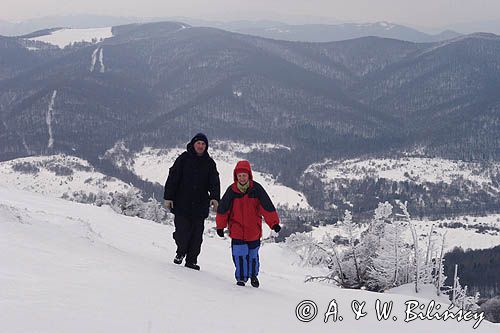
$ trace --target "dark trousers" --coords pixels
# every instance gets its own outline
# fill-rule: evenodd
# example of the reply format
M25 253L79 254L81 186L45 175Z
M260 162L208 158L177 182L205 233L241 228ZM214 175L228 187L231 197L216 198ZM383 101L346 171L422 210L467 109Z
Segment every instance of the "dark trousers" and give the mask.
M177 254L186 255L186 262L196 264L198 255L200 254L204 227L204 219L195 217L178 216L176 215L174 219L175 231L173 237L177 246Z
M260 267L259 256L260 240L250 241L245 241L236 239L232 239L231 245L233 261L235 266L235 277L237 281L247 281L249 277L256 277L259 272L259 265Z

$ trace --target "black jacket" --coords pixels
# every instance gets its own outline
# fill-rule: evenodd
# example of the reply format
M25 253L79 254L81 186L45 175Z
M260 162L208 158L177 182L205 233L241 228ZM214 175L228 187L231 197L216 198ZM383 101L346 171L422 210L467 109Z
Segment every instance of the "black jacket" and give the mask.
M175 161L173 165L169 170L169 174L165 184L164 200L173 200L174 206L171 212L177 215L182 216L205 218L208 217L209 209L209 201L213 199L220 200L220 185L219 174L217 170L215 161L209 155L207 151L201 156L198 156L194 150L192 143L187 145L187 151L181 154Z

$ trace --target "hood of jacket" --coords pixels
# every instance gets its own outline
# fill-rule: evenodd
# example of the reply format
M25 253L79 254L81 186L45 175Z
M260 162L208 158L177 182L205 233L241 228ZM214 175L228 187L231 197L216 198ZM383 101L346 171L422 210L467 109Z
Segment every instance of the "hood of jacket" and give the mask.
M253 181L253 177L251 167L249 161L245 160L240 160L242 161L237 162L236 166L233 172L234 181L237 182L237 174L240 173L245 172L249 174L249 181Z
M206 146L206 148L204 154L201 156L208 156L208 149L209 145L207 136L206 135L202 133L199 133L195 135L187 145L186 150L192 154L197 155L195 150L194 147L194 143L198 141L202 141L205 142Z

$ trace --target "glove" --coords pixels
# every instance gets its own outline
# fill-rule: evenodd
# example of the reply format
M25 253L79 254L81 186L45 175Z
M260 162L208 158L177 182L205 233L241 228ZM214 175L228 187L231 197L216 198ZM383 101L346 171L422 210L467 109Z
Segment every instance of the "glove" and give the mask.
M279 224L275 224L272 228L272 230L273 230L277 233L279 233L281 229L280 225Z
M216 212L218 207L218 201L214 199L210 200L210 206L212 206L213 207L213 211Z
M172 200L165 200L165 207L168 209L172 209L174 205Z
M216 232L217 230L217 234L218 236L223 238L224 236L224 229L217 229Z

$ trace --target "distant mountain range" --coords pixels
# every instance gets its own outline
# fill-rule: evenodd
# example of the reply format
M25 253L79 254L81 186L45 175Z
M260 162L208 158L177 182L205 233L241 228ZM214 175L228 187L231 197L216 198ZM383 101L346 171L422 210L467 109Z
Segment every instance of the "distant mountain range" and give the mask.
M459 23L450 25L445 29L449 29L464 33L477 32L481 31L482 32L488 32L498 34L500 34L500 19L495 20L481 21Z
M265 27L261 26L251 26L236 28L227 27L227 30L269 38L294 41L317 42L323 42L338 41L371 36L396 39L415 42L430 42L441 41L454 38L461 35L451 30L447 30L435 35L427 34L405 26L384 22L376 22L378 23L357 24L351 23L332 25L318 24L296 25L288 25L284 24Z
M113 37L97 43L79 43L62 49L42 42L13 37L0 37L0 159L59 152L73 154L93 162L120 139L133 149L140 149L144 146L165 147L185 142L195 131L204 131L212 138L243 141L280 143L292 148L272 155L257 153L251 157L284 182L293 183L308 165L324 158L342 158L366 155L383 155L414 151L423 156L436 156L468 160L500 160L500 56L500 37L490 34L475 34L458 37L444 42L418 43L374 37L366 37L339 42L309 43L273 40L210 28L202 28L175 21L117 26L112 29Z
M168 18L169 21L181 21L193 26L204 27L213 27L225 30L264 37L269 38L294 41L321 42L337 41L370 36L389 38L418 42L429 42L440 41L457 37L459 33L449 30L445 30L438 34L428 34L406 26L384 22L357 24L353 23L335 24L287 24L282 22L266 20L257 20L253 21L243 20L225 22L181 17ZM17 23L11 23L0 20L0 35L15 36L28 34L34 31L57 27L86 28L93 28L138 23L165 21L165 18L116 17L108 16L84 15L73 15L71 16L56 16L33 19Z

